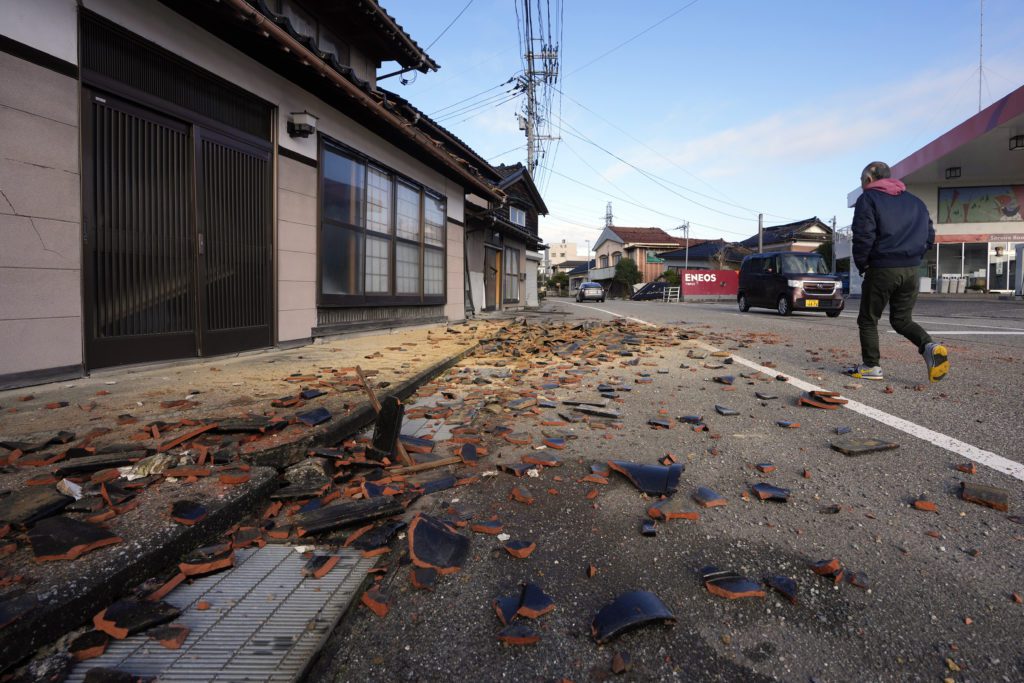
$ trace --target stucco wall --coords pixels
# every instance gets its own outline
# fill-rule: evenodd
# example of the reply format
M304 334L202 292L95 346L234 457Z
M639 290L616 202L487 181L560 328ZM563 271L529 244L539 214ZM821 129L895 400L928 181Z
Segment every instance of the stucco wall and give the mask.
M81 213L79 160L78 89L76 80L0 52L0 246L0 376L82 365L81 257Z
M291 341L311 338L312 329L317 323L316 305L317 239L317 201L318 172L315 167L280 155L278 169L278 217L276 234L278 285L278 341Z

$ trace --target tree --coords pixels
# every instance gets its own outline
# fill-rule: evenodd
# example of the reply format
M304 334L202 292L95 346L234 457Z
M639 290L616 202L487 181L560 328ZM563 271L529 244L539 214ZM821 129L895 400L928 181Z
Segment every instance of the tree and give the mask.
M676 270L669 269L664 272L661 277L669 286L676 287L680 286L681 280L680 273Z
M564 289L567 289L569 284L569 278L567 273L560 271L552 276L549 280L549 285L557 288L560 296Z
M832 257L833 243L831 241L820 244L815 250L815 253L821 254L829 268L832 268ZM850 269L849 264L850 262L848 257L836 260L836 272L849 272Z
M636 264L631 258L623 258L616 264L613 281L622 285L627 295L631 292L633 285L640 282L642 277Z

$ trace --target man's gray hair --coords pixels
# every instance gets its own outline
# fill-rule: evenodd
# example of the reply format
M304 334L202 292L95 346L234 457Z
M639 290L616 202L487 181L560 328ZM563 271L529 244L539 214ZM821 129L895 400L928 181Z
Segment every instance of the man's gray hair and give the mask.
M861 180L862 184L870 183L882 179L891 177L891 169L886 163L879 161L874 161L867 165L863 170L861 176Z

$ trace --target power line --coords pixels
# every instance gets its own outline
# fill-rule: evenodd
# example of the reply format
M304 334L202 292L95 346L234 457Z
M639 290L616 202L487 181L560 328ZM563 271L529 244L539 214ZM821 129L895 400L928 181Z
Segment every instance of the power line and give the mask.
M427 47L423 49L424 52L428 51L457 21L472 4L475 0L469 0L463 8L455 17L441 32Z
M697 3L700 0L692 0L690 2L651 25L635 35L596 57L569 73L570 76L586 68L630 43Z
M511 77L503 83L491 87L446 106L436 110L428 115L432 118L441 113L447 110L472 100L491 91L509 84L515 79Z

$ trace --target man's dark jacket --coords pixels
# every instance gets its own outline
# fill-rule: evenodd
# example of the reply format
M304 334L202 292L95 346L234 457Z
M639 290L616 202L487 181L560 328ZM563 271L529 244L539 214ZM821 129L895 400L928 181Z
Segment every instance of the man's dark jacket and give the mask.
M868 185L856 203L852 227L853 237L852 256L858 272L862 274L869 267L916 267L933 244L935 236L933 225L925 205L919 198L907 192L903 182L890 178L876 181Z

